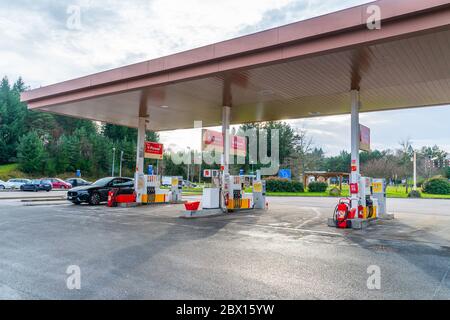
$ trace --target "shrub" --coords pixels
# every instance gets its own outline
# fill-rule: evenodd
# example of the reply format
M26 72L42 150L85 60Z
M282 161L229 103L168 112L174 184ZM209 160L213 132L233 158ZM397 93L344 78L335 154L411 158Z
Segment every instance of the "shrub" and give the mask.
M446 179L442 177L434 177L429 179L424 183L423 188L423 192L430 194L438 194L445 195L450 194L450 182Z
M409 198L421 198L421 193L417 190L411 190L413 191L409 192L408 197Z
M336 197L341 195L341 192L339 188L335 187L334 187L329 191L329 195L332 196Z
M424 179L420 179L419 182L418 180L416 186L420 188L422 187L425 181Z
M296 181L290 181L286 179L274 178L268 178L270 179L266 179L266 191L269 192L304 192L304 188L303 183Z
M309 184L308 187L309 192L324 192L327 190L328 186L328 184L324 182L320 182L314 181Z

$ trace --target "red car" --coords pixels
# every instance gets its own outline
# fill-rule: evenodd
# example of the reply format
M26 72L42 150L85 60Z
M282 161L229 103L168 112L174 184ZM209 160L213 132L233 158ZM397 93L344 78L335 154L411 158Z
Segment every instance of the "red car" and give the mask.
M51 182L53 190L54 189L71 189L72 187L72 185L71 184L64 181L58 178L46 178L43 180L47 180Z

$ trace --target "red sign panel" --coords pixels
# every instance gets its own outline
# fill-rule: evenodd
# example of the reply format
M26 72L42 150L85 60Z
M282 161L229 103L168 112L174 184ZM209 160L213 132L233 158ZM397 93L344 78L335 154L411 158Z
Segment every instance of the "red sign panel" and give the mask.
M231 140L231 147L232 153L236 155L241 157L245 157L246 155L246 139L245 137L237 136L233 136Z
M367 151L371 152L370 151L370 145L371 141L370 136L370 128L367 127L363 125L360 125L360 150Z
M212 131L212 130L203 129L202 132L202 150L208 151L212 151L223 152L223 136L221 132Z
M205 169L203 173L203 176L206 178L210 178L212 176L211 171L210 169Z
M203 128L202 137L202 151L214 151L222 153L223 151L223 147L224 141L222 133L220 132L204 129ZM245 157L246 155L246 138L241 136L231 136L230 147L230 153L238 156Z
M145 151L145 158L162 160L163 158L163 144L152 142L145 142L144 153Z

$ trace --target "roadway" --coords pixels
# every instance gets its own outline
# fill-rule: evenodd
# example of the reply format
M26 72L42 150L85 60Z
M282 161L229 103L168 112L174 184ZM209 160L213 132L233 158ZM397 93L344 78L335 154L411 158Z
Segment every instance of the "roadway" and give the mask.
M150 206L130 209L83 206L75 206L62 202L25 205L19 201L0 200L0 298L9 299L268 299L450 299L450 200L390 199L388 204L396 214L396 220L381 222L363 231L339 230L326 226L326 219L330 216L336 200L325 198L270 198L269 211L250 212L192 220L180 219L182 205ZM81 290L69 290L66 286L66 270L69 265L78 265L81 270ZM381 290L369 290L367 286L367 267L377 265L381 271Z

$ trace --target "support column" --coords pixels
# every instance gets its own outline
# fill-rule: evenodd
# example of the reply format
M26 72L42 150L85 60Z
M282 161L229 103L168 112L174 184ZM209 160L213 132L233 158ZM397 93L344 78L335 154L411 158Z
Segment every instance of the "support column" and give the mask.
M358 90L352 90L351 93L351 166L357 168L354 172L352 168L350 179L350 183L354 183L358 184L360 177L360 162L359 158L360 140L359 112L360 104L360 95ZM351 208L357 208L358 206L360 197L358 192L358 194L351 194Z
M222 194L220 204L221 202L221 208L225 211L227 211L223 195L228 193L229 179L229 173L230 151L230 124L231 108L228 106L223 106L222 113L222 125L223 145L222 164L223 168L222 185L221 184L222 190Z
M137 193L136 202L141 204L142 200L141 196L142 192L143 185L144 163L144 147L146 136L146 117L139 117L138 130L137 138L136 159L135 187L136 195Z
M414 149L413 156L413 190L416 191L417 189L417 155L415 150Z
M230 116L231 108L228 106L224 106L222 112L222 134L224 138L223 141L223 160L222 164L224 167L224 173L229 173L229 169L230 147Z
M136 172L140 173L144 173L144 146L146 135L146 118L140 116L139 121L138 130L136 154Z

